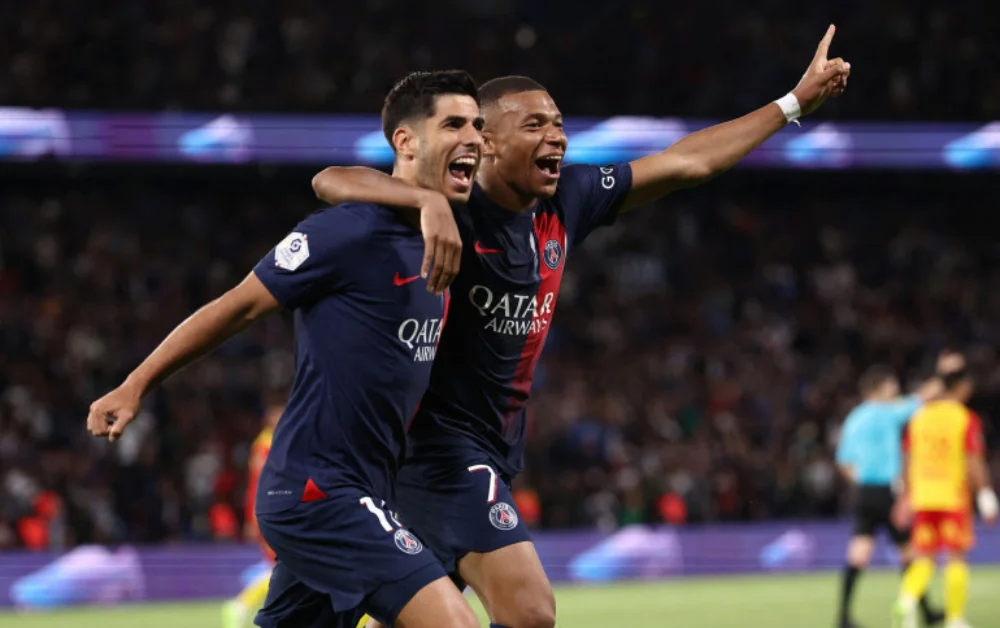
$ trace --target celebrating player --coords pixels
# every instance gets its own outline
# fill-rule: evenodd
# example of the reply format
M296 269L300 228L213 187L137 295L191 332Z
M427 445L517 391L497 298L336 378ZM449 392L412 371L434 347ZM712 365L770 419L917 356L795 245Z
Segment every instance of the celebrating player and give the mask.
M431 385L410 428L409 451L396 486L403 521L417 530L457 579L469 584L481 599L494 627L549 628L555 624L555 600L544 570L511 498L510 481L521 470L525 435L525 410L533 376L555 308L566 256L596 228L612 223L620 212L705 181L731 167L791 121L818 108L830 95L843 91L851 67L840 59L826 59L834 30L831 25L800 83L790 94L739 119L694 133L662 152L633 162L606 166L561 166L567 145L561 113L544 87L526 77L505 77L488 82L479 89L484 118L484 161L468 206L455 210L462 246L462 270L453 284L454 300L449 327L443 334ZM328 202L355 199L452 215L443 199L367 168L328 168L313 181L317 195ZM453 277L454 267L443 269L436 256L442 247L424 252L442 278L428 287L438 289Z
M936 376L926 381L917 394L902 399L898 380L892 370L882 365L869 368L861 379L860 386L864 401L850 412L845 422L837 452L837 463L848 480L859 487L854 530L847 552L848 564L844 571L839 624L840 628L852 628L856 625L850 618L851 599L858 576L870 563L875 548L874 534L884 526L895 545L899 547L906 567L909 563L909 529L895 526L892 517L895 495L892 487L900 478L902 467L901 439L903 428L920 406L941 392L941 379ZM937 368L940 375L962 367L961 355L941 355ZM926 596L919 600L926 625L935 625L944 619L943 613L930 608Z
M142 397L165 378L280 306L294 311L296 335L296 375L286 410L275 430L271 450L259 480L255 509L260 531L277 556L266 603L255 620L260 627L353 627L364 611L386 624L413 628L472 628L478 625L475 615L433 554L392 515L392 489L404 446L406 425L426 389L447 306L447 295L429 294L419 282L423 247L420 232L395 212L378 206L355 203L312 213L263 258L241 284L199 310L175 329L120 387L92 404L87 425L93 434L117 440L138 411ZM388 94L383 112L384 129L396 153L394 176L407 183L435 189L455 203L467 200L482 149L481 119L474 81L463 71L410 74Z
M261 537L256 521L255 509L256 495L259 477L270 451L274 429L284 410L284 403L269 403L265 412L263 428L251 446L248 464L248 479L245 500L245 538L259 541L266 560L273 565L275 558L274 552ZM266 598L271 572L265 572L246 586L237 597L226 602L223 607L223 625L227 628L242 628L247 621L247 617L262 606Z
M969 571L965 556L974 544L972 492L976 492L980 515L989 522L995 522L999 510L997 497L990 485L980 418L965 406L973 391L973 380L965 370L944 376L945 396L925 406L912 418L905 432L904 449L907 453L905 478L908 501L913 512L913 546L917 557L904 575L900 596L894 611L895 626L903 628L917 628L916 603L927 591L935 569L934 558L939 552L946 551L949 558L944 575L947 628L969 628L964 618L969 586Z

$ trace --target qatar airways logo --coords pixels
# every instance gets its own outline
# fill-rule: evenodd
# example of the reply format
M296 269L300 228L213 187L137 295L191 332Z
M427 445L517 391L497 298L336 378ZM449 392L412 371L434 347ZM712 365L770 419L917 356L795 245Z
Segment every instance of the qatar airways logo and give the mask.
M397 337L413 354L413 362L428 362L434 360L442 328L442 319L407 319L399 327Z
M530 295L506 293L499 294L482 285L474 285L469 292L469 300L482 317L490 318L484 328L500 334L515 336L525 336L545 332L550 324L555 298L555 292L548 292L541 295Z

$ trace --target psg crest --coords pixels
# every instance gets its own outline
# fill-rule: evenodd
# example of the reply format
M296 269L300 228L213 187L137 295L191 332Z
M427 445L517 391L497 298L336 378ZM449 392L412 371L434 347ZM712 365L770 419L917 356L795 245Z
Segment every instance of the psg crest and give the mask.
M394 537L395 543L400 550L407 554L415 555L421 552L423 547L420 541L411 533L408 530L400 529L395 532Z
M556 270L559 266L562 260L563 254L563 249L561 244L555 239L550 239L545 243L543 251L543 258L546 265L552 270Z
M505 502L499 502L491 508L489 515L490 521L493 526L501 530L510 530L516 527L519 521L517 513L514 508Z

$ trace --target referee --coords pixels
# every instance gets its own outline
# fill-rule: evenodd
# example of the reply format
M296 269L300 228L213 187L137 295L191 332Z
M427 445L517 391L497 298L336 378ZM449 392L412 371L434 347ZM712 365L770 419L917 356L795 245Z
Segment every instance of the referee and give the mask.
M839 628L858 628L851 618L850 608L854 587L860 574L871 562L875 545L874 536L879 528L885 528L894 544L898 546L905 566L909 563L909 530L896 527L893 521L892 512L895 501L894 485L900 477L902 465L901 441L903 428L922 403L939 393L941 384L938 376L928 380L916 395L901 397L899 381L892 370L884 366L874 366L864 373L858 385L864 401L849 414L844 424L836 456L838 465L845 477L858 488L853 534L847 550L847 565L844 570L839 622ZM926 625L932 626L944 621L944 613L930 607L925 596L920 605ZM941 356L937 364L939 373L963 367L964 361L960 355L950 354Z

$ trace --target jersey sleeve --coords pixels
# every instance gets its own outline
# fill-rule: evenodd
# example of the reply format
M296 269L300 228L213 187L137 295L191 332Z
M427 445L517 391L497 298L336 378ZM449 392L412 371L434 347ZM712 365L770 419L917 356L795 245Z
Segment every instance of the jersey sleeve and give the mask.
M287 309L294 309L312 302L318 295L339 289L348 282L351 263L357 263L358 246L363 240L364 227L362 218L357 212L343 211L337 208L328 208L314 213L302 221L257 263L254 273L279 303Z
M632 187L632 170L628 162L601 167L590 165L570 165L563 169L558 188L563 208L565 221L570 241L574 245L583 242L588 235L599 227L612 224L617 216Z
M985 440L983 434L982 423L978 414L970 410L968 425L966 430L964 447L967 453L978 454L985 452Z
M922 404L920 397L915 395L911 395L893 404L892 412L895 423L901 428L906 425Z

